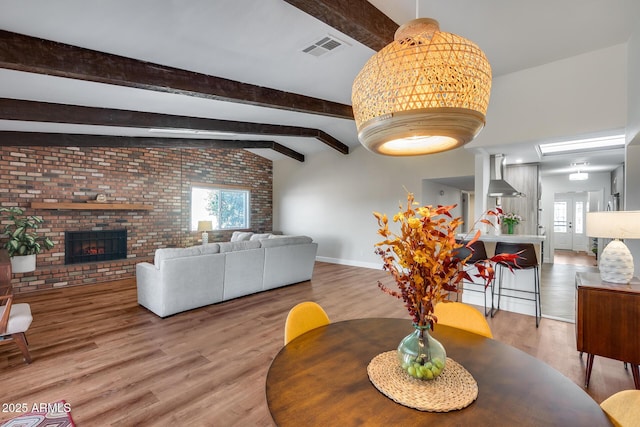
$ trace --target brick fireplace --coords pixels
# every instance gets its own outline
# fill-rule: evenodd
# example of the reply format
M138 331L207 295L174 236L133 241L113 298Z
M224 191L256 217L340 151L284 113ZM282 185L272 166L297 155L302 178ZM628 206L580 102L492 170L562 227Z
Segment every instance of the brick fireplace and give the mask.
M0 206L19 206L28 214L43 217L44 223L38 234L47 236L55 243L55 247L38 255L36 272L14 274L12 282L15 293L24 293L67 286L84 285L135 277L135 264L144 261L152 261L156 249L167 247L187 247L197 244L201 234L190 230L191 188L193 183L218 184L248 187L251 192L251 229L255 231L272 231L272 162L245 150L217 149L68 147L22 147L0 146L0 189ZM78 263L69 264L65 232L89 230L120 230L126 229L126 254L120 259L104 259L111 249L94 245L90 234L84 253L78 255ZM86 202L95 200L97 194L105 194L109 204L143 205L149 209L128 208L112 209L104 204ZM209 233L210 241L229 240L231 232L213 232ZM67 203L82 204L87 208L69 209Z
M118 260L127 258L127 229L119 230L76 231L65 231L65 265L91 262Z

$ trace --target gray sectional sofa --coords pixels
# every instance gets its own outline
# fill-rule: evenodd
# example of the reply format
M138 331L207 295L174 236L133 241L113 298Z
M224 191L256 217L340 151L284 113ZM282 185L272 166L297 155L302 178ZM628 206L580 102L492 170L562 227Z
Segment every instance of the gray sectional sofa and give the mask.
M239 297L311 279L318 245L308 236L296 236L244 233L235 232L231 242L214 243L186 248L168 248L156 250L154 263L143 262L136 265L136 272L138 303L161 317Z

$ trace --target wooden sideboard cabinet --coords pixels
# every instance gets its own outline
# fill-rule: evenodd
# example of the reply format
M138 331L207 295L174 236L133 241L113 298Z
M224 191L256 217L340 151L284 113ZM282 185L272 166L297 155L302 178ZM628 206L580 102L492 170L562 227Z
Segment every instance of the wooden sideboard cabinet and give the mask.
M595 355L619 360L626 362L631 366L635 388L640 390L640 376L639 372L640 356L640 280L635 276L629 284L618 284L603 282L598 273L576 273L576 328L577 350L588 354L585 378L585 388L588 386Z

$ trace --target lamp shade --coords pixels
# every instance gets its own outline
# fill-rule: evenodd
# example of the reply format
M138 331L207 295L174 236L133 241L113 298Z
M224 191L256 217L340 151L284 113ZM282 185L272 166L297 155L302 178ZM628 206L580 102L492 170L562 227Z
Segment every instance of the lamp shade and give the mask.
M212 222L213 221L198 221L198 227L197 231L203 232L207 231L211 231L213 229Z
M371 151L386 155L401 156L428 154L452 149L465 144L473 139L484 126L491 88L491 68L482 50L472 42L457 35L440 31L438 21L427 18L419 18L404 24L397 30L393 41L369 59L354 81L352 92L352 105L360 142Z
M640 211L606 211L602 212L591 212L586 214L586 234L591 237L622 239L640 238ZM625 284L631 281L634 271L633 257L626 245L620 240L613 240L604 248L599 261L599 268L601 279L606 282Z
M586 234L590 237L607 238L628 239L632 239L640 238L640 211L603 211L599 212L590 212L586 214Z

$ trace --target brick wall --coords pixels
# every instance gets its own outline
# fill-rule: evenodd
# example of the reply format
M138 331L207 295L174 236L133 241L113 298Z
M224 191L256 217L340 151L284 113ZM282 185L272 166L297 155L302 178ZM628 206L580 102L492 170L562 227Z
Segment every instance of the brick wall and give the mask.
M202 183L244 186L251 189L251 229L258 232L272 230L272 162L245 150L170 149L47 147L0 147L0 207L18 206L25 209L25 213L42 217L46 221L38 232L49 237L57 244L51 251L45 251L38 255L36 272L14 275L13 284L15 292L21 293L64 286L88 284L134 277L136 263L152 260L156 248L165 247L183 247L196 245L201 233L190 231L190 195L192 183ZM128 229L128 260L122 260L69 265L64 264L64 230L105 230L122 228ZM139 203L153 205L152 211L53 210L31 209L30 202L83 202L94 199L98 193L104 193L111 203ZM229 240L231 232L214 232L209 233L211 242Z

